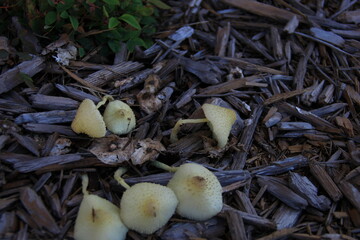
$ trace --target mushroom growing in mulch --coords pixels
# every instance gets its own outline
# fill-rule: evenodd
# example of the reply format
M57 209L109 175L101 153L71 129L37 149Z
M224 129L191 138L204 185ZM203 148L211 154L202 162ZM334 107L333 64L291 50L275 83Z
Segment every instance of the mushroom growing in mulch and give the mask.
M215 105L211 104L204 104L202 107L206 118L198 119L180 119L175 125L171 133L170 140L173 142L178 141L177 134L179 132L181 124L190 123L202 123L206 122L209 126L212 131L214 137L217 141L218 147L222 148L226 146L231 129L236 120L236 114L234 110Z
M82 182L82 187L84 196L80 206L78 214L76 220L74 230L74 236L75 240L97 240L101 239L114 240L118 240L125 239L128 230L121 220L120 216L120 212L119 208L107 200L93 194L89 194L86 189L88 185L88 176L84 174Z
M127 188L122 197L120 204L120 215L123 222L128 228L144 234L150 234L155 232L166 224L174 213L178 203L176 196L170 188L158 184L145 182L136 184L130 187L121 177L124 170L121 168L115 172L114 177L123 187Z

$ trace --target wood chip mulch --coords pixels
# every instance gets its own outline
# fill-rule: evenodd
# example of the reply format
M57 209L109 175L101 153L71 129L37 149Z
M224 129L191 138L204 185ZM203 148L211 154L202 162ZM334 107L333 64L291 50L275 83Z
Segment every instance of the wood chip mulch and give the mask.
M82 59L71 60L68 66L56 63L54 58L59 50L71 45L65 34L55 42L40 49L33 34L17 36L24 46L28 44L39 51L29 59L19 59L10 43L13 39L0 36L0 51L9 53L0 55L0 239L73 239L74 223L82 197L80 176L85 173L90 177L89 191L118 205L124 190L113 178L114 171L121 165L129 169L124 178L129 185L145 181L166 184L173 174L155 168L148 162L154 158L169 165L178 166L186 162L201 163L215 173L223 187L224 206L222 212L205 222L196 222L174 215L166 226L149 236L129 231L127 239L307 239L360 239L360 125L358 113L360 107L360 5L359 1L239 0L189 0L185 1L166 1L173 9L161 12L162 21L155 44L148 49L138 49L133 53L128 53L125 47L111 59L102 59L97 48ZM74 133L70 126L80 102L87 98L98 103L105 94L128 103L134 110L137 120L136 130L121 138L136 142L135 149L143 147L153 153L136 155L135 159L110 164L101 160L90 150L97 141L87 136ZM210 103L234 109L238 114L226 148L218 149L206 124L184 125L179 134L180 141L170 143L170 133L177 120L202 117L202 103ZM160 142L165 148L154 153L150 145ZM103 146L104 151L111 151L111 142ZM24 83L25 75L32 78L33 83ZM19 33L22 27L14 19L14 23Z

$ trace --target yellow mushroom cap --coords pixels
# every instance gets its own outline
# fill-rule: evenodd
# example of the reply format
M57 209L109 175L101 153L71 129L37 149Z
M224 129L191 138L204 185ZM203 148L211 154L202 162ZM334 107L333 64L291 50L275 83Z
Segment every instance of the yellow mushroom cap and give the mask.
M122 197L120 205L120 216L124 223L128 228L144 234L151 234L166 224L175 211L178 201L173 191L169 188L158 184L150 183L139 183L134 185L125 191Z
M107 200L102 198L95 195L88 194L83 196L84 197L81 203L77 218L76 219L74 231L74 236L75 240L120 240L125 239L128 229L122 222L120 218L120 209L116 206Z
M184 217L195 220L200 221L206 220L214 216L221 211L223 205L222 194L222 188L218 180L214 174L204 167L198 164L192 163L188 163L180 166L176 171L174 175L167 185L170 188L175 192L179 202L176 212Z
M221 148L226 146L231 129L236 120L236 114L234 110L226 108L211 104L204 104L202 107L203 110L206 118L209 120L208 124L211 129L213 133L213 137L217 140L219 148L220 147Z
M104 137L106 133L106 127L103 118L98 110L95 105L93 101L89 99L85 99L80 105L77 111L74 119L71 125L72 130L77 133L84 133L91 137L97 138Z
M134 113L130 107L130 106L123 102L119 100L115 100L115 101L110 102L107 106L104 113L104 120L107 127L110 131L116 134L126 134L128 133L135 128L136 122Z

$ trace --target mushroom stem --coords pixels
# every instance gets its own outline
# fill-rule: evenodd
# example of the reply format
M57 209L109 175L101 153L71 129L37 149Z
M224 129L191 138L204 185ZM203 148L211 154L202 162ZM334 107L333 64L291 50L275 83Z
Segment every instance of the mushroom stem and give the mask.
M152 161L151 160L151 164L155 167L162 169L169 172L176 172L178 168L179 167L172 167L168 165L163 163L156 160Z
M114 99L113 97L109 95L105 95L102 99L96 106L96 108L99 108L106 103L106 101L110 100L108 101L113 101Z
M131 188L130 187L121 176L122 175L127 171L127 169L122 167L119 168L119 169L115 171L114 175L114 179L122 186L127 189Z
M89 191L88 193L87 189L89 181L88 175L84 174L83 176L82 174L82 193L85 195L89 195Z
M203 123L208 122L208 120L207 118L203 118L201 119L182 119L178 120L173 129L172 130L170 137L170 141L173 143L177 141L178 141L177 133L181 130L180 129L181 125L189 123Z

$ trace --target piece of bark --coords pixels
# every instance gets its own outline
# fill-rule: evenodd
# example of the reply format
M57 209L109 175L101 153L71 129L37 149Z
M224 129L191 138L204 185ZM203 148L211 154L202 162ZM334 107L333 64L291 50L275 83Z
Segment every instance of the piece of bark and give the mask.
M102 86L115 79L121 77L126 76L132 72L137 71L143 68L143 64L138 62L135 62L130 61L126 62L122 62L116 65L110 66L109 67L95 72L87 76L84 80L92 85L97 87Z
M204 83L213 85L221 82L221 76L225 73L219 69L214 62L202 60L200 61L194 61L189 58L178 56L180 65L184 67L185 71L187 71L193 74L199 78Z
M154 70L152 69L146 69L139 71L126 78L125 79L116 81L114 84L115 87L118 88L120 93L127 91L136 87L142 84L150 75L154 73Z
M320 117L330 114L344 108L349 104L345 103L333 103L335 104L327 105L326 106L316 109L310 110L309 112Z
M57 132L64 135L71 136L76 136L78 135L74 132L72 130L70 126L55 125L47 124L28 123L27 123L22 126L26 129L26 130L39 133L52 133Z
M38 108L49 110L71 110L75 109L79 106L79 102L75 100L68 98L56 96L51 96L39 94L35 94L30 97L32 101L32 106Z
M308 201L310 205L322 211L326 211L326 210L330 209L330 207L331 201L326 197L322 195L318 196L318 190L314 184L305 176L301 176L301 175L296 173L290 172L290 178L289 185L291 189Z
M161 234L160 238L164 240L172 240L177 239L181 240L196 239L210 239L212 238L217 239L221 237L224 233L226 229L226 221L220 218L212 218L208 220L203 222L195 222L197 223L189 222L182 222L174 223Z
M328 175L324 168L322 167L316 163L310 163L309 165L310 167L310 171L314 177L318 180L320 184L325 190L331 198L332 200L336 202L340 200L343 196L340 190L334 182L332 178Z
M282 59L284 55L283 50L283 46L279 32L277 28L273 26L270 29L270 34L271 44L273 51L273 55L277 60Z
M325 82L324 80L319 83L317 82L319 81L315 81L312 86L307 89L309 90L302 94L301 99L302 103L303 103L308 106L311 106L312 104L317 102L320 94L323 88L324 82Z
M326 105L332 103L334 99L334 95L335 87L333 84L332 84L325 86L325 87L321 93L320 94L318 100L319 103L322 104Z
M343 21L348 22L352 22L357 24L360 23L360 10L356 9L358 10L351 11L347 11L339 16L338 18Z
M9 163L13 164L13 168L21 172L25 173L35 171L49 165L58 164L60 165L77 161L81 160L83 158L81 155L77 154L65 154L67 155L55 156L51 156L38 158L28 159L25 160L14 157L9 157L3 160Z
M303 211L301 210L297 210L287 206L288 205L282 204L276 211L271 219L276 223L278 231L279 230L294 227L297 223Z
M245 226L242 218L239 212L230 211L226 211L226 218L230 232L230 235L232 239L240 239L245 240L249 239L247 237Z
M305 75L307 71L307 64L310 57L314 49L315 44L313 42L309 42L304 52L304 56L300 58L300 59L297 65L295 74L294 79L294 85L296 86L296 90L299 90L304 88L304 81Z
M60 231L59 227L56 223L53 217L49 212L40 197L35 191L28 187L26 187L21 191L20 198L21 202L27 211L31 216L36 224L40 228L44 228L54 234L58 234Z
M216 37L216 45L214 51L217 56L224 57L228 43L230 34L231 26L229 21L226 26L222 28L220 26L218 29Z
M21 145L36 156L40 156L39 150L39 146L37 142L35 142L35 140L30 137L18 134L19 133L13 132L11 133L20 145Z
M35 110L29 106L21 103L15 102L11 100L4 99L0 99L0 111L12 112L13 113L19 114L23 113L34 112Z
M339 187L344 195L353 205L360 213L360 192L355 186L348 182L344 180L343 180L339 182Z
M4 237L7 233L8 236L10 233L16 233L18 229L18 219L16 216L15 211L10 211L12 212L3 212L0 216L0 237Z
M6 135L0 135L0 150L2 150L4 146L5 146L8 141L9 139L10 141L10 136Z
M269 128L275 125L281 121L283 117L281 113L277 112L275 113L264 123L267 128Z
M339 47L341 47L345 44L345 40L340 36L332 32L323 30L323 29L315 27L311 27L310 30L311 34L315 37L328 42Z
M292 235L293 233L298 231L299 229L295 227L293 228L286 228L275 231L270 234L260 238L257 238L257 240L270 240L277 239L286 238Z
M233 65L248 71L264 73L268 73L280 75L284 75L285 73L283 72L269 67L263 66L259 64L252 63L243 59L227 57L224 57L220 58L219 56L219 60L220 59L227 61ZM262 85L262 87L266 87L268 85L266 84L264 85ZM218 57L212 57L212 59L216 59Z
M76 114L76 110L65 111L63 110L55 110L46 112L28 113L24 113L15 118L15 124L34 123L50 124L57 123L64 123L71 122L74 118Z
M8 91L12 89L23 82L22 78L19 75L19 73L26 74L31 77L45 69L44 58L36 56L32 59L21 63L15 67L5 72L0 75L0 94Z
M292 20L289 20L284 28L284 31L290 34L294 33L299 24L299 20L297 16L294 16L290 19Z
M308 165L308 158L302 155L298 155L296 156L287 158L283 160L274 162L269 166L265 166L258 169L256 169L252 171L251 172L252 175L277 175L288 172L288 171L292 171L297 169Z
M241 211L235 209L227 205L225 203L222 211L233 211L239 214L242 218L244 222L244 223L252 225L260 229L266 228L267 229L276 229L276 226L274 222L266 218L255 215Z
M250 200L246 194L238 190L235 191L235 192L237 196L238 196L237 201L240 206L239 207L241 211L249 213L255 215L257 215L257 213L253 205Z
M336 116L335 119L336 124L342 129L343 129L346 134L350 137L354 137L354 128L350 120L347 118L339 116Z
M101 99L91 94L86 93L83 91L73 87L67 86L60 84L55 84L55 87L65 94L72 98L73 98L79 101L84 101L82 100L88 99L92 100L95 103L97 103L102 100Z
M267 185L267 191L271 194L290 207L294 209L299 210L306 208L308 204L308 202L303 198L294 192L289 188L278 181L278 179L273 177L263 176L258 175L257 177L258 183L262 186Z
M233 162L231 166L231 169L241 169L245 166L245 162L247 158L248 153L251 147L255 130L261 115L263 111L263 106L259 105L258 105L254 107L251 118L252 122L251 124L245 127L241 135L240 139L238 143L242 148L242 151L237 151L234 156L233 158Z
M250 87L251 87L251 83L256 83L256 81L261 79L261 77L257 75L252 76L238 79L235 80L217 84L213 86L210 86L201 90L200 89L200 94L203 95L211 95L229 92L230 90L234 90L239 88Z
M296 107L290 104L283 102L283 103L276 104L278 108L286 112L312 124L313 125L319 130L335 133L340 133L339 129L331 123L313 114L298 107Z
M306 130L310 130L315 129L312 125L306 122L279 122L277 125L277 126L279 130L290 131Z
M260 47L251 40L241 33L242 32L236 31L233 27L231 30L231 34L239 41L245 44L254 50L261 54L270 61L272 62L276 60L268 53L267 49L264 49Z

